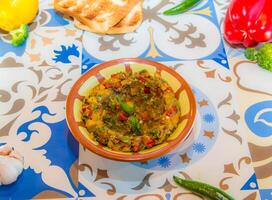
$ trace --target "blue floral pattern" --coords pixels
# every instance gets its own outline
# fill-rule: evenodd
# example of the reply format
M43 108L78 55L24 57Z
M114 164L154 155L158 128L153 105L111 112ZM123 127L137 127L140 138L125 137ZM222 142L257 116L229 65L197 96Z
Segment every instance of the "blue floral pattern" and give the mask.
M206 149L205 145L201 143L194 143L192 146L194 152L199 153L204 153Z
M208 113L207 115L206 113L203 117L203 119L206 123L210 123L214 122L214 116L212 114Z
M54 62L55 60L55 63L60 62L66 64L72 63L71 62L69 57L72 56L79 57L79 54L80 56L78 49L78 45L77 47L74 43L72 46L67 46L69 47L62 45L61 46L61 50L54 50L55 56L53 59Z
M171 166L171 160L167 157L162 157L158 159L158 162L159 166L164 167L162 168L167 168Z

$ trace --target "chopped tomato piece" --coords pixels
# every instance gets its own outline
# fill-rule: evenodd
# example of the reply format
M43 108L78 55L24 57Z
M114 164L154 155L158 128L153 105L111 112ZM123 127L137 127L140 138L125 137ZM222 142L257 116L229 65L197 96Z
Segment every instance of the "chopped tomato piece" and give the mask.
M149 116L148 112L144 111L145 112L140 113L141 119L144 121L148 121L149 120Z
M175 104L173 107L172 105L172 109L175 114L178 110Z
M92 118L93 111L91 110L93 109L89 109L87 110L88 112L88 117L91 118Z
M146 145L149 149L150 148L154 146L155 144L155 140L151 138L147 141Z
M120 109L121 108L119 104L116 104L115 107L116 109Z
M110 83L105 83L104 86L106 89L111 88L114 86Z
M177 113L178 109L177 109L176 105L173 105L167 112L166 110L166 115L170 117L174 114Z
M92 106L85 106L82 108L82 112L90 118L92 117L93 111L91 107Z
M156 91L156 96L158 97L162 96L162 92L159 90Z
M139 144L133 144L132 148L133 152L138 152L139 150L139 146L140 148Z
M145 95L146 94L150 94L151 92L151 91L150 87L145 87L144 90Z
M172 88L168 87L165 91L167 93L172 93L173 92Z
M123 112L119 112L118 115L120 121L126 121L127 119L127 117L125 113Z
M144 77L140 75L136 78L140 81L140 82L145 83L146 81Z

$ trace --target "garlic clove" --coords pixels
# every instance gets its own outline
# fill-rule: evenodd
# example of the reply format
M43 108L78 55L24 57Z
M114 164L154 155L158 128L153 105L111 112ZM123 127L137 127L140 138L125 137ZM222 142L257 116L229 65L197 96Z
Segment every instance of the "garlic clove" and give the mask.
M16 181L19 175L22 173L24 164L24 160L22 155L18 152L14 150L13 149L12 147L8 146L1 146L0 149L0 185L5 185L10 184Z
M16 167L10 165L12 164L10 163L15 164L9 160L11 159L5 156L0 156L0 185L7 185L12 183L16 181L19 175L17 170Z
M13 150L12 147L5 145L4 146L0 146L0 155L9 155L12 151Z

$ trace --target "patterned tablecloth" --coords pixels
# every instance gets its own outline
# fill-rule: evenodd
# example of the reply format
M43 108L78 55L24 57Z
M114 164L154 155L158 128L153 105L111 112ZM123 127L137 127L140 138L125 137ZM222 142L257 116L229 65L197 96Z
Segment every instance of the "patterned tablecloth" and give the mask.
M177 16L163 16L160 12L180 1L168 0L144 0L144 22L135 33L115 36L101 36L76 29L73 24L54 12L51 0L40 1L40 13L30 27L30 36L25 45L15 48L10 45L10 36L0 32L0 145L7 144L12 145L22 153L25 159L24 171L15 184L0 187L0 199L52 199L61 198L134 200L155 200L202 199L179 187L172 180L173 174L188 178L197 179L214 185L232 194L237 200L272 199L272 74L243 58L243 50L230 48L222 39L221 28L224 14L229 3L227 0L205 0L191 11ZM135 57L151 59L165 64L173 68L186 78L193 88L197 101L198 111L197 122L193 133L185 146L178 147L168 154L156 159L140 163L122 163L102 158L82 148L69 133L65 117L65 100L70 87L80 75L95 65L104 61L123 57Z

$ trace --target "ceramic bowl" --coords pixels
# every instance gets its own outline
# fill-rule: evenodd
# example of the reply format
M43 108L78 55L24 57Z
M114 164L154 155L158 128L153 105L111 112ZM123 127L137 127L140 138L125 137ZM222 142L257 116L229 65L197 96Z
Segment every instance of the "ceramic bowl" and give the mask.
M68 95L66 105L66 116L69 128L74 136L84 147L97 154L106 158L121 161L125 161L129 162L136 161L143 161L155 158L163 155L175 148L177 144L183 142L189 135L193 127L196 117L196 102L191 88L181 75L172 69L162 64L148 60L133 58L128 58L126 59L121 59L109 61L98 65L92 68L79 78L72 87ZM165 142L152 148L135 153L131 152L127 153L114 151L92 140L89 136L87 129L85 128L81 119L81 114L82 100L85 95L87 95L90 89L99 84L99 81L110 78L112 74L120 72L130 71L134 72L143 70L144 68L151 74L160 73L163 79L171 86L177 97L181 108L181 121L177 128Z

